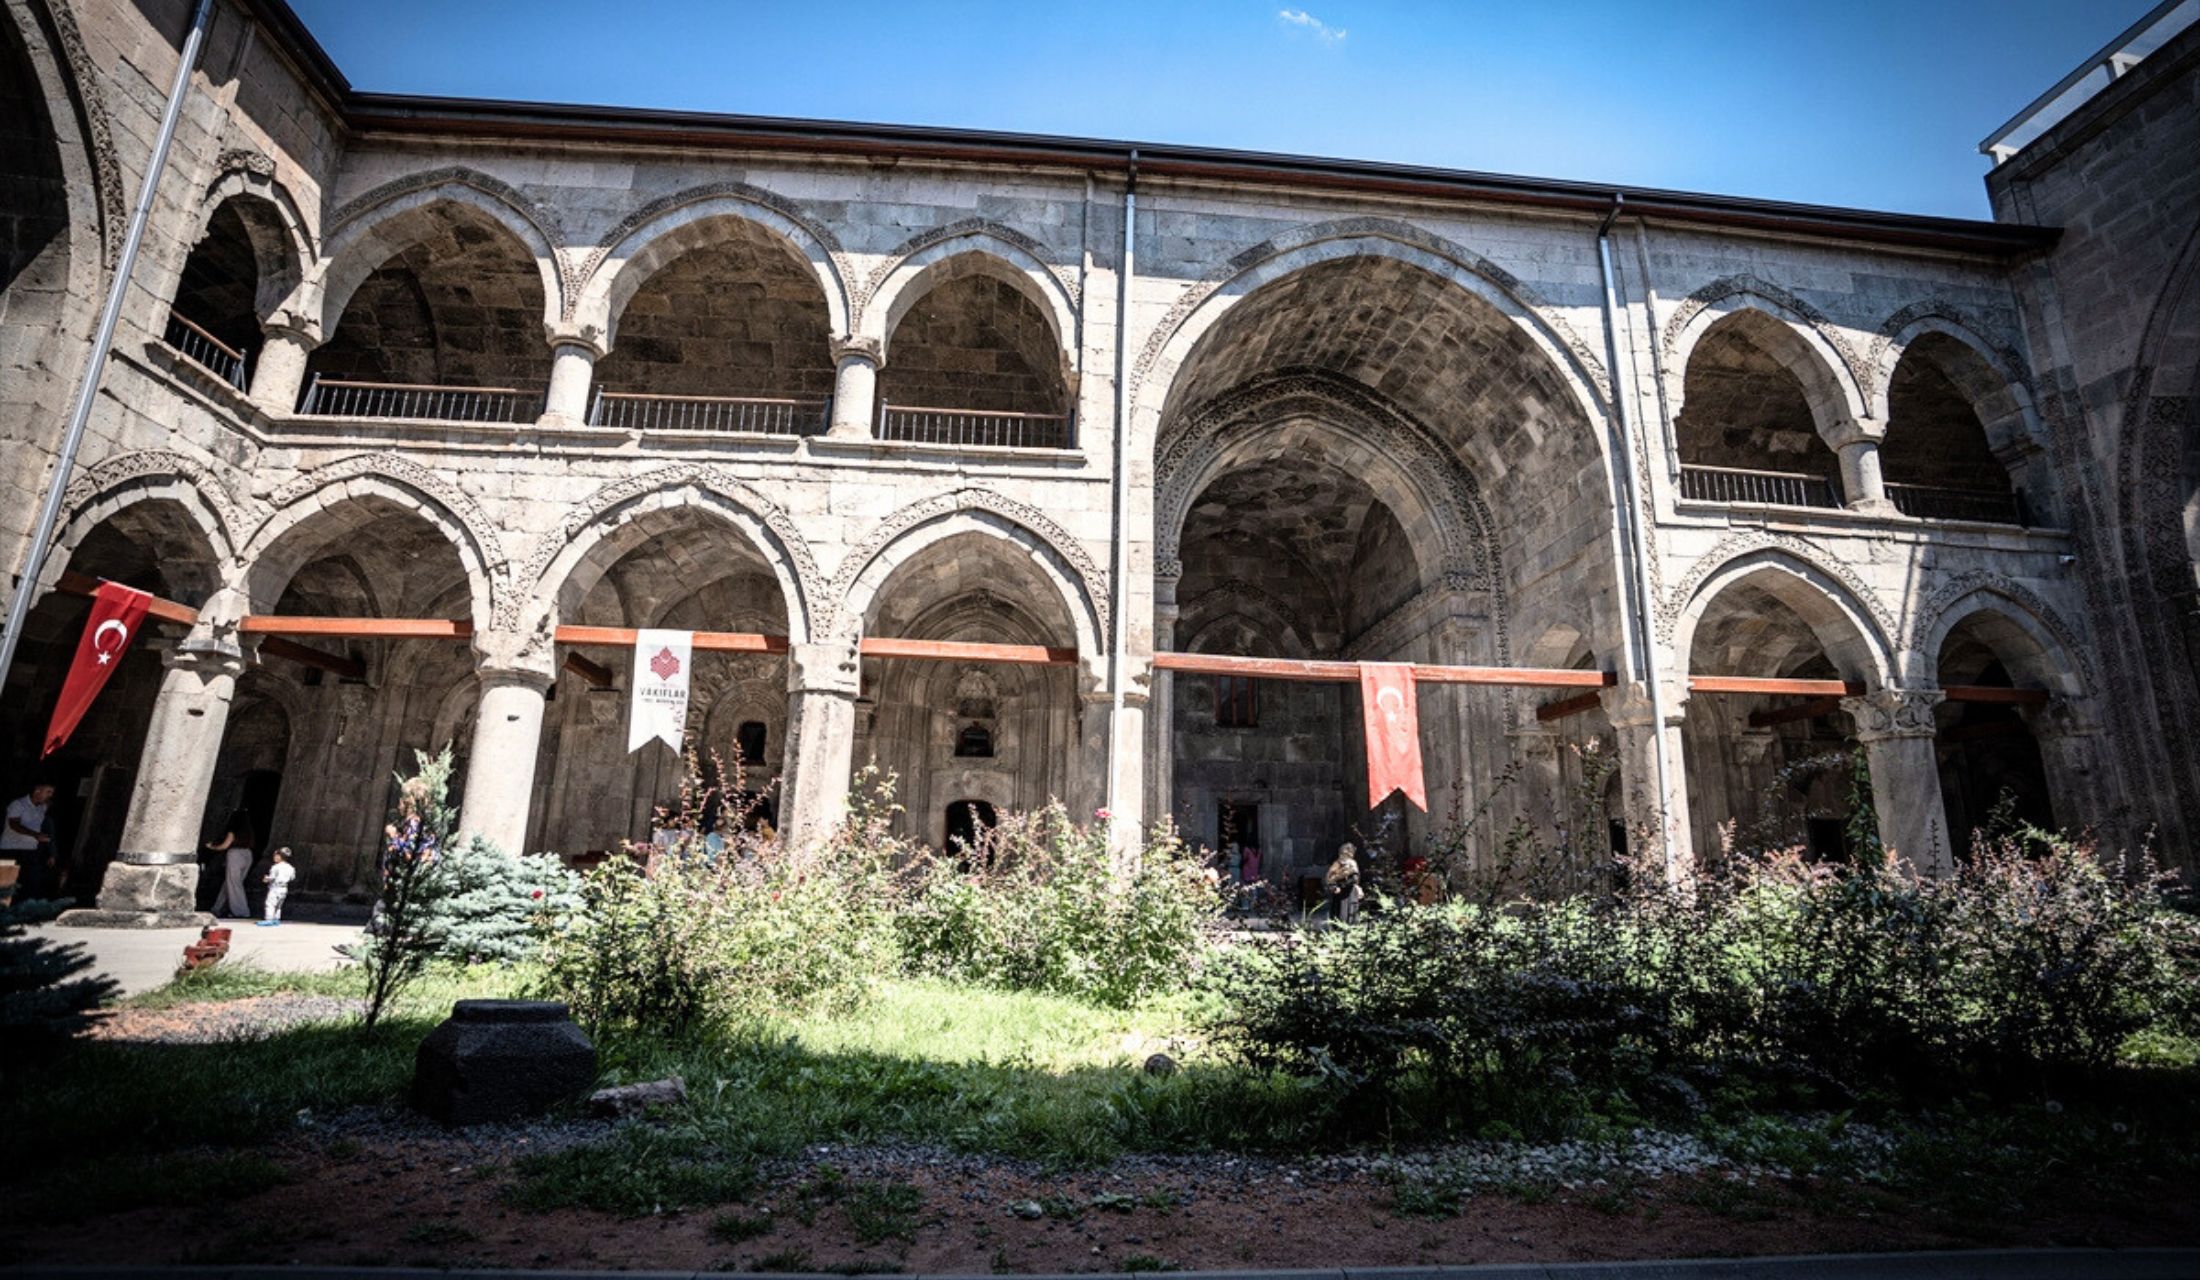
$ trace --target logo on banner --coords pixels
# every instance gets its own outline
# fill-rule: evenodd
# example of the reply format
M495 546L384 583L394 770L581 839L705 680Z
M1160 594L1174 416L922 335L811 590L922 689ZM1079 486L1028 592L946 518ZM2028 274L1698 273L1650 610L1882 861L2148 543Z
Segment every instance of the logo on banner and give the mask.
M630 711L629 752L653 740L662 741L676 752L682 749L690 692L689 668L692 645L692 632L644 630L637 633Z

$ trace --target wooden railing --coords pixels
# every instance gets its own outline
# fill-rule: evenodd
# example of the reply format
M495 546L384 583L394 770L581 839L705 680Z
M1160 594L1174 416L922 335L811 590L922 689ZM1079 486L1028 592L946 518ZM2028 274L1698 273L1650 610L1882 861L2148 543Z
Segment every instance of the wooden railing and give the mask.
M2009 492L1888 483L1885 487L1890 499L1901 513L1922 519L1971 521L2019 525L2028 523L2021 495Z
M1681 468L1682 496L1688 500L1825 508L1837 508L1843 505L1835 482L1827 476L1687 465Z
M316 375L307 388L301 414L361 418L392 418L505 423L535 420L541 410L541 395L511 388L442 386L423 384L379 383L330 379Z
M711 432L743 432L796 436L816 435L825 429L828 401L747 397L674 396L603 391L597 394L589 418L589 425L644 430L685 430Z
M878 439L931 444L1038 449L1068 449L1074 446L1069 416L1014 412L883 405L879 414Z
M247 389L245 354L223 342L201 327L178 314L171 313L164 336L165 343L187 358L207 369L225 382L241 391Z

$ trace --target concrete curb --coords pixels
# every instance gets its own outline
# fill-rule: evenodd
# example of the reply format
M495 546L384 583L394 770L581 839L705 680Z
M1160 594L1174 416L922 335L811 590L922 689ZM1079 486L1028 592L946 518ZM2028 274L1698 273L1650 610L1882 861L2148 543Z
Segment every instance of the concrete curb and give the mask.
M1173 1274L1184 1280L2070 1280L2189 1280L2200 1275L2200 1247L2125 1249L2025 1249L1565 1263L1524 1263L1426 1267L1184 1272ZM409 1268L238 1266L87 1266L8 1268L10 1280L141 1280L156 1276L196 1280L436 1280L716 1280L843 1280L836 1273L753 1273L672 1271L436 1270ZM1127 1273L1032 1274L1022 1280L1132 1280ZM899 1280L997 1280L991 1276L908 1275Z

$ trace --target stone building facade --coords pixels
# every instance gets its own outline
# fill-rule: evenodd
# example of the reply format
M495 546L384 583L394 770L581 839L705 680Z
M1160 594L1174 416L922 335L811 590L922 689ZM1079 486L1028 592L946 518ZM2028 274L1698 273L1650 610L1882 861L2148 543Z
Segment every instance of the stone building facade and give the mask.
M1130 833L1166 814L1198 840L1257 839L1279 880L1369 828L1353 687L1156 674L1156 651L1612 670L1618 681L1579 715L1538 718L1546 690L1425 685L1431 814L1403 816L1407 841L1562 821L1591 740L1618 754L1612 806L1684 862L1783 823L1793 838L1829 840L1828 756L1862 748L1886 838L1921 866L1941 868L2004 789L2042 818L2191 849L2194 577L2194 167L2196 33L2188 32L2049 140L1995 174L1996 224L1327 162L1055 139L358 94L277 0L221 0L206 38L51 558L4 699L8 785L43 766L59 780L75 888L134 903L167 896L210 826L238 807L299 855L305 888L343 892L369 876L394 772L418 749L458 745L465 824L509 846L582 852L644 835L680 768L664 749L625 752L625 655L553 644L556 626L672 627L785 636L784 651L696 654L697 742L779 783L775 816L798 836L824 829L864 763L896 774L906 833L939 844L960 822L1058 799ZM7 272L0 300L0 547L20 566L191 8L181 0L5 0L0 97ZM199 609L199 624L137 649L60 758L31 760L85 607L55 587L68 571L126 581ZM461 620L470 639L329 639L305 662L237 629L247 614ZM1076 655L1055 665L859 657L858 637L1044 646ZM1689 675L1844 679L1862 692L1783 716L1795 699L1688 692ZM2044 688L2043 706L1944 702L1943 685Z

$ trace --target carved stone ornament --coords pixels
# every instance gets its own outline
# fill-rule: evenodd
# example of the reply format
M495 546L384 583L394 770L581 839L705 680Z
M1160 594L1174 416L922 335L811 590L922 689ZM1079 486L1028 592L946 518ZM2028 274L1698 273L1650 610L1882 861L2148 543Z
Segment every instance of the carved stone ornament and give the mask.
M1859 696L1842 698L1841 706L1854 720L1856 740L1868 742L1895 738L1931 738L1937 731L1933 710L1946 698L1942 691L1884 688Z

